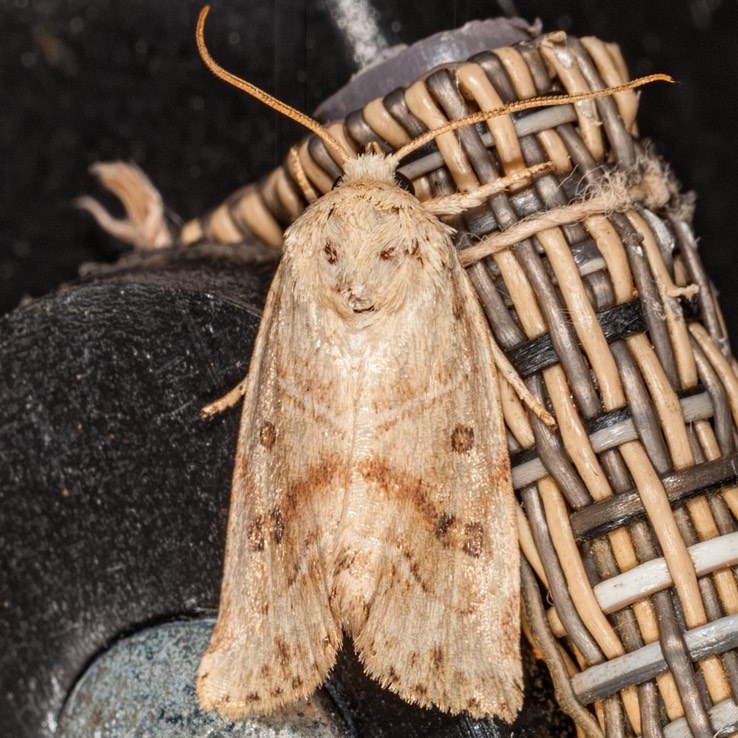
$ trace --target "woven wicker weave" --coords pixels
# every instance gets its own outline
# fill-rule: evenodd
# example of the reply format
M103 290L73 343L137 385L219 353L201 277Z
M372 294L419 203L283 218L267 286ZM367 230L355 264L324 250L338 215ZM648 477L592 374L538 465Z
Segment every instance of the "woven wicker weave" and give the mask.
M636 135L637 94L630 92L592 102L491 119L488 124L446 135L400 170L413 179L420 199L475 186L541 161L553 160L556 172L540 177L534 187L501 194L455 221L460 249L481 243L498 250L467 267L497 339L531 389L554 412L559 428L552 432L530 415L513 393L503 386L503 403L521 512L519 517L528 633L553 673L559 700L587 735L695 736L709 738L738 718L738 588L732 566L738 561L736 425L738 421L738 382L713 288L702 270L690 226L691 207ZM389 152L427 129L501 103L559 91L576 93L628 80L618 48L595 39L552 34L515 47L498 49L438 70L404 90L397 89L329 128L348 148L361 152L371 140ZM283 230L306 206L288 162L258 185L243 189L206 217L183 227L180 240L240 241L247 232L278 248ZM310 138L299 147L299 160L316 195L329 189L340 171L319 140Z

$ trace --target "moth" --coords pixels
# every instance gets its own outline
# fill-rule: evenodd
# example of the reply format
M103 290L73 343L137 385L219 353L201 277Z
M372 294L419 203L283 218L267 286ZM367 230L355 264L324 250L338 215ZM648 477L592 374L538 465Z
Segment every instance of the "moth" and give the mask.
M209 415L244 400L235 462L218 620L197 674L197 694L201 707L233 719L269 712L307 697L327 679L345 634L349 636L368 675L409 702L450 712L514 720L522 705L519 557L514 496L500 398L498 367L544 421L554 422L529 393L493 339L479 301L454 249L451 230L438 217L468 208L515 181L536 176L547 164L468 193L421 202L398 185L397 166L403 155L437 135L492 115L614 92L627 86L576 97L536 98L434 130L391 155L371 151L354 157L319 124L218 66L202 40L207 7L198 20L197 40L202 57L213 72L317 133L341 164L343 175L331 191L310 205L285 233L283 253L266 302L247 377L237 388L202 411Z

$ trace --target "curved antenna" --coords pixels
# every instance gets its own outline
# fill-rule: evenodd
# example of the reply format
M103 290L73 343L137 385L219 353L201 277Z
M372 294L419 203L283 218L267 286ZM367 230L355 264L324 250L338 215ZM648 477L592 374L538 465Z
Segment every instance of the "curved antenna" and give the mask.
M196 36L198 49L202 59L211 71L218 77L250 95L280 113L302 125L320 138L328 148L338 156L341 166L352 157L342 145L322 126L315 120L286 104L280 101L254 85L234 75L223 68L211 57L204 40L204 27L206 18L210 10L210 6L206 5L201 11L197 21Z
M663 74L652 74L621 85L573 95L563 94L536 97L510 103L501 107L488 111L482 111L467 117L452 121L440 127L427 131L389 155L398 162L408 154L426 144L440 135L468 125L472 125L499 116L514 113L533 108L569 104L596 98L608 96L658 81L674 82L670 76Z

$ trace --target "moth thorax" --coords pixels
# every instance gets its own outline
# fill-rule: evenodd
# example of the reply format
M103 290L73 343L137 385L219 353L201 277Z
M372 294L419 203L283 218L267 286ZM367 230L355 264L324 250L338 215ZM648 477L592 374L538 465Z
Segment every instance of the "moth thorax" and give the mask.
M397 164L394 160L378 153L365 153L355 158L349 159L344 164L342 181L346 183L360 181L376 181L394 184L394 176Z

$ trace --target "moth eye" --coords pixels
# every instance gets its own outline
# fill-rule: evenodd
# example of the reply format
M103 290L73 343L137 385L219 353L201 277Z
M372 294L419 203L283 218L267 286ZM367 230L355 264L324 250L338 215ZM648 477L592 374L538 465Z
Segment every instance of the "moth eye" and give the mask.
M395 252L395 247L387 247L380 252L380 259L385 260L390 260L394 258Z
M335 264L337 260L338 256L337 252L331 242L327 241L324 246L323 251L329 264Z
M411 180L403 174L399 172L394 172L394 179L397 186L413 195L415 194L414 186Z
M332 190L340 186L343 182L343 175L339 175L334 181L332 186Z

